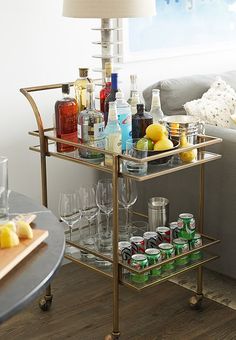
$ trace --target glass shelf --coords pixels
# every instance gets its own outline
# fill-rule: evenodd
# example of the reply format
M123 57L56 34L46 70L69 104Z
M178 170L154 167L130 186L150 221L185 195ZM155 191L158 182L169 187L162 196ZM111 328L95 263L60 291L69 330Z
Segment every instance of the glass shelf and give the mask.
M180 267L175 265L175 267L172 271L164 272L159 276L153 277L152 278L149 274L148 276L148 280L144 283L138 283L131 281L130 275L129 273L122 276L120 283L130 288L140 291L144 289L161 283L171 278L172 277L185 272L196 268L200 266L218 258L219 258L219 256L207 254L207 253L202 251L202 255L201 259L194 261L189 262L189 263L184 266Z

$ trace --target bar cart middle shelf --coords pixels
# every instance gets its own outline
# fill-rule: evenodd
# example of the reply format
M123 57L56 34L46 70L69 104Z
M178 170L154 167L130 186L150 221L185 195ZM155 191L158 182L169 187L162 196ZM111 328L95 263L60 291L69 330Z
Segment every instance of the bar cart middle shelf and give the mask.
M62 84L53 84L50 85L26 88L20 90L28 100L32 107L36 119L38 130L29 132L29 134L38 138L40 144L30 147L31 150L39 153L41 162L42 204L47 207L47 176L46 161L47 157L53 157L73 162L90 167L108 173L112 176L113 190L113 254L112 258L101 254L82 245L78 242L73 242L67 241L67 243L101 258L107 261L111 264L107 269L97 267L91 263L82 260L79 255L73 256L65 253L65 258L86 267L110 278L113 284L113 327L111 335L113 339L119 339L120 335L119 324L119 283L133 289L140 291L147 288L161 283L178 274L197 268L197 289L196 294L190 300L191 307L199 307L202 300L202 267L201 266L219 257L205 252L210 247L220 242L220 241L203 233L204 199L204 179L205 163L220 159L221 155L206 151L206 147L222 142L222 139L205 135L198 135L198 140L195 145L182 148L181 152L197 149L197 159L190 163L175 164L171 163L161 167L155 166L148 167L148 171L146 175L140 176L120 171L122 161L132 160L138 163L148 162L165 157L179 154L181 150L177 149L141 159L133 158L126 155L112 153L107 151L82 145L64 140L62 143L75 146L78 149L88 149L112 156L113 164L111 168L107 167L104 163L97 164L81 158L76 154L67 154L56 152L56 142L62 142L63 139L55 138L53 128L44 128L41 115L31 92L44 91L60 88ZM200 187L199 203L198 232L202 235L203 245L198 250L203 254L198 260L191 262L183 267L178 267L172 272L165 274L141 284L132 282L128 276L122 274L124 269L137 274L141 274L159 266L159 264L153 265L141 270L138 270L123 263L119 260L118 247L119 234L118 217L118 177L123 176L140 182L153 179L194 166L199 166L200 170L200 179L199 183ZM52 301L52 296L50 286L46 290L43 306L40 307L45 310L49 308ZM165 260L161 264L165 264L182 257L187 254L180 254L171 259ZM148 217L135 211L134 213L143 217ZM195 250L190 250L187 255L191 255Z

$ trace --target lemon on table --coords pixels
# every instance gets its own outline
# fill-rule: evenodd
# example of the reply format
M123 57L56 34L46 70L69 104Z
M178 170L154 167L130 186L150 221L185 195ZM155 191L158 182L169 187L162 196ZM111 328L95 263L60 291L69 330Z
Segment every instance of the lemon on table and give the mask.
M19 243L19 239L16 233L7 227L4 227L2 230L0 238L0 242L1 248L10 248L18 245Z
M21 238L32 239L33 237L33 233L32 229L29 224L24 221L17 221L17 233L20 239Z
M166 137L167 131L166 129L162 124L156 123L149 125L146 130L146 136L153 141L156 142L163 138L165 135Z
M155 143L154 148L155 151L162 151L170 149L174 148L173 147L173 142L170 140L165 136L165 137Z

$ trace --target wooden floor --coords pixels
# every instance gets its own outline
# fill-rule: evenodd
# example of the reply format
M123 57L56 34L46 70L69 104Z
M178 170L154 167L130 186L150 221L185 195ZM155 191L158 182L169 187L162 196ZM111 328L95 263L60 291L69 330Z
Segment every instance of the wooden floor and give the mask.
M59 339L94 340L103 340L105 335L111 331L112 317L112 298L111 281L73 264L68 264L61 269L53 283L54 300L50 312L43 312L38 308L37 301L7 322L0 326L0 340ZM205 299L203 311L194 311L189 309L187 301L192 294L187 290L172 283L168 282L159 286L151 288L141 293L134 292L124 287L120 288L120 298L121 304L120 315L122 340L160 340L164 339L175 340L186 340L190 339L203 340L236 340L236 311L212 301Z

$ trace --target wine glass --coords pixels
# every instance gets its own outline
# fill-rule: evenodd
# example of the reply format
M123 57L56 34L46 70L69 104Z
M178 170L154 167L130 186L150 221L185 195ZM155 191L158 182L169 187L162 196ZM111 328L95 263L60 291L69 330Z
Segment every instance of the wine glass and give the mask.
M110 238L109 225L109 221L110 215L113 209L112 194L112 183L111 179L103 179L98 181L96 193L96 202L100 210L105 213L106 217L106 229L105 236L106 238Z
M81 216L81 212L79 195L76 193L60 193L58 210L61 220L67 224L69 228L69 239L71 242L72 238L72 229L74 224L80 220ZM77 248L71 246L67 246L67 252L71 253L78 252Z
M96 202L96 192L94 187L80 187L79 192L80 199L81 203L82 216L86 218L88 222L89 233L89 237L85 239L84 240L84 244L92 246L94 245L94 238L92 237L91 226L92 218L93 220L96 216L99 210Z
M137 189L136 182L133 180L129 178L125 178L121 177L123 178L119 178L118 182L119 192L118 200L121 205L125 208L126 214L126 224L125 222L126 227L126 231L128 232L129 222L129 208L136 202L137 198Z

